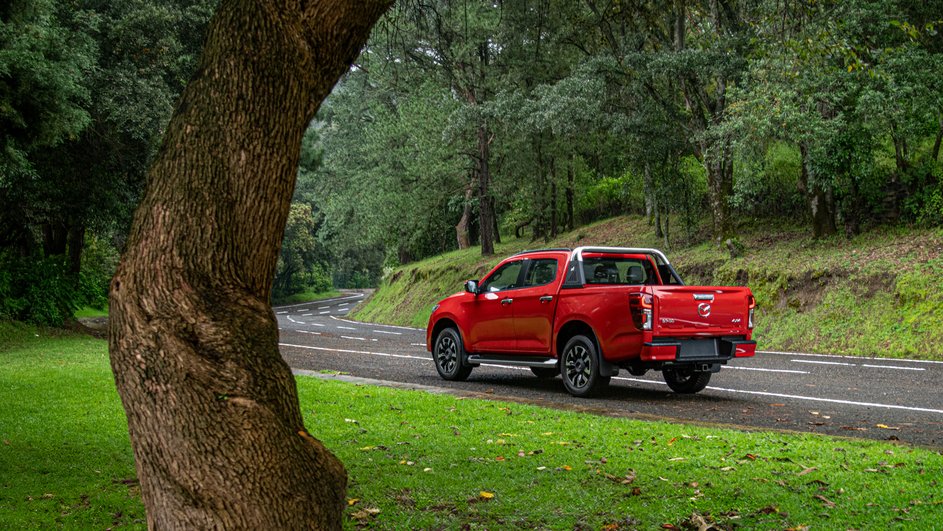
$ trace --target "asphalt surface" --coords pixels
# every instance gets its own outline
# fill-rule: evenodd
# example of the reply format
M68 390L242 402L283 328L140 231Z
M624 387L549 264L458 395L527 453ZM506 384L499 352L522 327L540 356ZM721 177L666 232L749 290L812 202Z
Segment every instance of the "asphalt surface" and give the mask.
M364 296L359 292L335 299L275 308L280 327L280 352L293 369L334 373L379 381L388 385L442 388L458 394L514 401L616 416L663 419L700 424L718 424L750 429L802 431L849 437L899 441L934 448L943 448L943 394L938 390L943 377L943 362L855 357L761 351L753 358L736 359L712 377L709 387L696 395L677 395L669 390L657 371L636 378L623 371L612 379L608 391L596 399L577 399L567 394L559 377L551 380L537 379L527 368L483 366L474 369L467 382L451 382L440 379L425 345L425 330L351 321L345 316Z

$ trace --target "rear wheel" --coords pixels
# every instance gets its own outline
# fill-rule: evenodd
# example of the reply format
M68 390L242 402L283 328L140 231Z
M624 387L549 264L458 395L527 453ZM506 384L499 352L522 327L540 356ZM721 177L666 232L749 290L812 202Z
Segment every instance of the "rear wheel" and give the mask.
M460 381L467 379L473 367L468 364L460 335L455 328L445 328L438 335L434 344L433 355L436 368L440 376L445 380Z
M609 384L610 377L601 375L599 369L599 361L597 349L593 341L584 335L576 335L566 343L561 357L560 370L565 388L571 395L579 397L588 397L597 394Z
M560 370L555 367L531 367L530 369L536 377L543 379L550 379L555 377L560 374Z
M711 376L711 372L700 372L687 369L664 369L663 376L667 384L673 391L683 394L691 394L696 393L704 389L709 383Z

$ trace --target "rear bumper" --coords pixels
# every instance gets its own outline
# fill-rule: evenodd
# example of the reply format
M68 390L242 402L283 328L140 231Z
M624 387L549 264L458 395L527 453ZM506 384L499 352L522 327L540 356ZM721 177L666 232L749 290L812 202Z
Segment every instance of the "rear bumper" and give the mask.
M639 360L646 362L725 362L735 357L749 357L755 355L756 341L737 338L685 339L674 339L666 338L644 343Z

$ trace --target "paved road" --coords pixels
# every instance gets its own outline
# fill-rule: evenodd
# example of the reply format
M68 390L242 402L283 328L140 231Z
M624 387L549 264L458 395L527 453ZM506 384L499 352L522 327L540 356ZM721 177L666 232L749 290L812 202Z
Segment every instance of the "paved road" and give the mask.
M344 316L364 297L360 293L330 300L275 308L281 330L281 352L292 368L322 371L340 371L352 376L406 384L448 388L458 392L550 406L592 411L604 414L644 418L655 416L679 421L801 431L876 439L895 439L929 447L943 447L943 393L938 389L943 378L943 362L879 359L760 351L755 358L735 360L712 378L710 387L695 396L682 396L670 392L658 373L654 372L636 378L622 371L603 396L593 399L576 399L566 393L559 378L539 381L527 368L482 366L475 369L467 382L447 382L438 377L429 353L425 349L425 330L354 322Z

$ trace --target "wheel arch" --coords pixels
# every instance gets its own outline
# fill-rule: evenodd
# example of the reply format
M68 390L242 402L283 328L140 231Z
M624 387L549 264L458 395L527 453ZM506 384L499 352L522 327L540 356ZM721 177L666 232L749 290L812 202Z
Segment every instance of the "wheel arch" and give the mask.
M467 344L463 333L461 329L455 321L449 317L442 317L434 324L430 338L430 345L434 346L435 341L441 331L446 328L454 328L458 333L462 341L463 345Z
M597 351L601 357L601 351L598 339L592 327L587 323L581 320L571 320L563 325L558 332L554 344L554 354L559 358L563 349L568 341L573 337L577 335L584 335L592 341Z
M554 343L554 353L559 360L563 349L571 338L577 335L583 335L590 339L595 347L600 367L600 373L604 376L616 376L619 372L619 367L606 360L599 340L593 329L589 324L582 320L574 319L564 324L557 333Z

